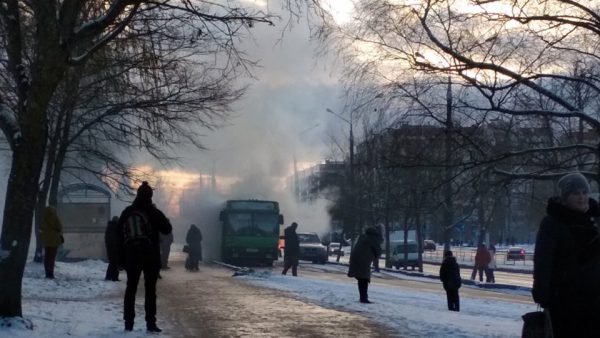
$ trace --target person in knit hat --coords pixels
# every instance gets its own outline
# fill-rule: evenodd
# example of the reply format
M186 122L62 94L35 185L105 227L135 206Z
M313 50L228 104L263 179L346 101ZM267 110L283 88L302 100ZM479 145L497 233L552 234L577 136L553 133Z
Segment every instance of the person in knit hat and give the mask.
M127 284L124 299L124 318L126 331L132 331L135 317L135 296L142 271L144 275L146 326L148 332L159 332L163 331L156 325L156 285L161 265L159 233L168 234L172 233L172 226L166 217L152 202L153 191L148 182L144 181L137 190L136 198L131 205L124 209L118 221L118 233L122 235L121 248L120 252L127 275Z
M600 244L599 233L593 218L600 216L600 209L597 202L589 197L590 186L586 178L579 172L565 174L558 182L559 195L548 199L547 214L541 222L536 239L534 257L534 268L532 293L534 301L550 314L552 329L554 338L569 337L600 337L600 327L597 323L600 304Z
M590 191L590 186L585 176L578 172L574 172L561 177L558 182L558 188L560 192L560 197L563 204L570 203L572 207L578 208L585 212L588 206L588 200L587 196ZM575 204L575 200L580 200L580 203ZM571 195L578 195L578 199ZM568 199L571 198L571 201Z

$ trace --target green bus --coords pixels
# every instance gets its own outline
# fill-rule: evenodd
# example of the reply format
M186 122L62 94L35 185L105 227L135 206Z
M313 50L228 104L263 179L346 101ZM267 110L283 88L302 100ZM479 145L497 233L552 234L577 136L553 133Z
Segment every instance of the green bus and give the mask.
M258 200L228 200L224 209L220 213L219 218L222 224L222 260L227 263L239 265L264 264L271 267L278 256L278 238L280 226L283 222L283 217L280 213L278 202Z

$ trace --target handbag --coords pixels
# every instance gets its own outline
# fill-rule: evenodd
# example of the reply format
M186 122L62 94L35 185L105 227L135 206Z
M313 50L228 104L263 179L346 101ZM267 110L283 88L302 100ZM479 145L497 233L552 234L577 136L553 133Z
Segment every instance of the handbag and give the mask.
M184 245L182 251L185 253L189 253L189 247L188 245Z
M522 338L553 338L552 328L549 311L545 309L542 311L540 310L532 312L527 313L522 316L523 322L524 320L522 331Z

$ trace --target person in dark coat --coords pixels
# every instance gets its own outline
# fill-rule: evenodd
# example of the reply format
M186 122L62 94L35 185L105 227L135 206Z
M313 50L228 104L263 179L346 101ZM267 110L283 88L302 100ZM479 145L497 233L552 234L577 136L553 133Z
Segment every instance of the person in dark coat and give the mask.
M105 245L107 256L108 262L108 266L106 271L105 280L110 281L119 281L119 267L120 263L119 258L119 240L118 223L119 217L115 216L111 220L107 222L107 226L105 230Z
M532 293L534 301L549 312L554 338L571 337L600 337L600 328L598 324L600 317L600 289L600 243L598 230L593 220L600 215L600 209L596 201L588 197L590 187L586 178L581 173L571 173L562 177L558 182L560 196L550 198L547 207L547 214L541 222L537 235L534 256L534 268Z
M186 260L186 269L189 271L199 271L199 261L202 260L202 248L201 244L202 238L202 234L199 228L195 224L191 224L189 229L186 235L186 242L188 246L188 257Z
M446 290L448 309L451 311L460 311L459 290L462 284L460 273L460 268L457 263L456 259L453 255L452 251L449 250L444 252L444 258L440 268L439 275L441 281L442 281L445 292Z
M375 269L378 270L378 264L382 249L381 248L381 244L383 241L380 228L376 227L370 227L366 229L364 234L360 236L351 251L348 275L348 277L353 277L357 279L360 299L359 299L361 303L370 303L368 296L368 284L370 283L371 271L371 265L373 264Z
M40 229L41 235L41 241L44 248L44 266L46 278L51 279L55 278L54 273L56 257L57 257L58 249L64 242L62 224L58 216L56 208L52 206L47 206L44 210Z
M168 261L170 253L170 249L173 241L173 236L172 232L168 234L160 234L160 239L159 237L160 242L161 264L161 269L165 270L170 268L168 265Z
M296 232L298 225L296 222L294 222L284 230L284 267L282 273L285 276L287 272L291 266L293 276L297 276L297 270L299 258L300 251L299 238Z
M153 190L145 180L138 189L136 197L131 206L124 209L118 221L118 232L122 234L121 249L121 255L127 275L127 283L124 300L124 318L126 331L132 331L135 317L135 296L142 271L144 275L145 299L145 319L148 332L159 332L163 331L156 325L156 285L160 268L160 258L159 233L166 234L171 233L173 227L165 216L152 202ZM143 215L147 227L149 242L141 240L137 241L126 241L127 228L125 223L129 221L133 215Z

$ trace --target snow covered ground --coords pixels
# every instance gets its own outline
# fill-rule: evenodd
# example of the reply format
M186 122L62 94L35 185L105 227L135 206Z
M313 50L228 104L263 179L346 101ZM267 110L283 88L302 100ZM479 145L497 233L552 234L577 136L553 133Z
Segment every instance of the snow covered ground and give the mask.
M461 297L461 313L447 312L445 296L441 293L396 287L392 288L372 285L369 290L370 298L376 303L364 305L357 302L357 291L355 282L351 278L346 282L336 282L300 277L283 276L266 272L237 277L249 283L288 292L295 297L321 305L347 311L357 312L378 322L405 336L422 337L519 337L522 322L520 315L535 310L535 305L495 300ZM124 333L122 323L122 298L124 283L104 282L105 262L89 260L75 263L57 262L57 280L45 280L42 264L31 263L27 264L23 284L23 320L0 320L0 337L147 337L145 329L136 327L133 333ZM169 328L170 323L163 323L164 328ZM433 283L430 278L423 281Z
M447 311L445 294L425 291L416 291L412 288L369 286L369 299L375 303L366 305L358 302L358 292L355 280L349 278L347 283L343 283L299 277L285 276L263 272L240 277L245 279L250 283L289 292L303 299L325 306L347 311L358 312L391 329L403 337L520 337L522 325L521 314L536 310L536 304L474 298L461 296L461 313ZM425 283L439 283L430 279L405 276L400 278L423 281ZM524 294L523 291L502 290L506 293Z
M28 263L25 270L23 282L23 302L22 307L24 316L23 320L11 319L0 319L0 337L100 337L113 337L124 336L122 317L122 297L125 284L103 281L107 264L96 260L88 260L75 263L56 262L56 280L46 280L42 264ZM145 329L129 333L126 337L147 337Z

